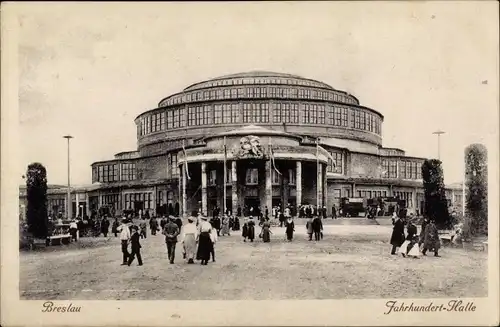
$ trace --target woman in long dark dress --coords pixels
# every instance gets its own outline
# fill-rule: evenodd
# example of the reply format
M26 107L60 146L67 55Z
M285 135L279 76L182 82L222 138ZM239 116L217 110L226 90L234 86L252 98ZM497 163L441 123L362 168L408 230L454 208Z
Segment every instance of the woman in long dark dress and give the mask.
M262 230L262 238L264 243L266 243L270 242L270 238L271 230L270 232L271 225L269 221L269 219L268 219L263 223Z
M390 243L392 246L391 254L394 255L396 254L396 249L401 246L404 242L405 240L404 227L404 223L400 218L396 216L393 222L394 228L393 226L393 231L391 236Z
M247 218L244 218L244 223L242 227L242 234L243 240L245 243L248 236L248 223Z
M290 216L286 222L286 231L287 239L288 241L292 241L293 237L294 229L294 223L292 218Z
M197 257L196 255L197 260L201 260L201 265L207 265L211 255L213 248L213 244L211 239L212 225L208 222L206 217L203 217L199 229L200 233L198 235L197 240L198 244Z
M233 231L239 231L240 229L240 222L239 217L234 217L233 224Z
M253 242L255 238L255 223L252 218L251 216L250 219L247 224L247 236L251 243L252 242Z

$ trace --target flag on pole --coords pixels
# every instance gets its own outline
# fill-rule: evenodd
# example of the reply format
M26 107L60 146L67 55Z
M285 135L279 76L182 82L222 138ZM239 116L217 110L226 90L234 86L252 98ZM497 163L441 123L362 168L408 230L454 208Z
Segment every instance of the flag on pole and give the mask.
M226 138L224 135L224 142L223 146L224 154L224 161L223 172L224 176L223 183L224 181L223 190L223 200L224 206L223 204L224 215L225 215L227 211L226 196L228 195L226 195L227 171L227 151L226 142Z
M188 169L187 156L185 148L185 140L183 140L183 146L182 144L183 149L184 161L184 168L187 179L189 180L191 179L189 173Z
M332 162L334 168L336 167L336 163L333 157L330 152L325 149L321 146L320 147L319 142L317 145L319 150L321 150Z
M271 162L274 170L275 170L277 174L282 175L280 171L278 170L276 166L275 161L274 155L271 142L271 138L269 136L269 150Z

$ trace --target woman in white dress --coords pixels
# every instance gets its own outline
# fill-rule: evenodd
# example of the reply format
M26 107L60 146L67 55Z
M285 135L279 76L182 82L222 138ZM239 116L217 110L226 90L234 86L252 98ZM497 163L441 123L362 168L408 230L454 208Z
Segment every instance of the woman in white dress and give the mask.
M193 222L194 222L194 218L188 218L188 224L183 226L183 234L181 242L183 246L185 259L187 259L189 264L194 264L194 260L196 249L196 241L198 234L198 230L196 226Z

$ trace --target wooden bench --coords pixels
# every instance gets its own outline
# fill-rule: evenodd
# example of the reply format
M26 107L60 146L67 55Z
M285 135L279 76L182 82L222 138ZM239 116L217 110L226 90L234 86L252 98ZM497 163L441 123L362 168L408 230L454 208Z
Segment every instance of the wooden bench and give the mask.
M48 246L51 245L59 245L63 244L66 245L70 243L71 241L71 235L69 234L61 234L59 235L54 235L47 237L46 245Z
M447 234L443 234L439 236L442 243L444 245L450 244L453 241L454 235Z

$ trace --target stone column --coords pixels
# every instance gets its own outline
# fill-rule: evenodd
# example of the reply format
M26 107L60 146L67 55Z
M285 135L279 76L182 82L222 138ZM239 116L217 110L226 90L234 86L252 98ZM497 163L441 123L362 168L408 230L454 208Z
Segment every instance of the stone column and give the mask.
M323 205L326 206L327 214L329 211L329 209L328 209L330 206L328 202L328 194L327 175L327 166L325 165L323 173Z
M202 161L201 166L201 185L202 205L202 214L206 216L208 215L207 210L207 178L206 163Z
M75 192L76 209L76 212L74 213L75 217L78 217L80 215L79 204L80 204L79 199L79 193Z
M179 213L181 214L183 209L182 206L182 166L179 166L178 172L178 188L177 201L179 204ZM175 212L175 203L173 203L173 208ZM171 215L172 215L172 213L168 213ZM168 207L168 204L167 205Z
M235 160L231 162L231 177L232 185L231 189L232 197L232 215L236 215L237 211L238 203L237 182L237 163Z
M186 217L187 213L187 180L186 176L185 169L184 165L181 165L180 170L180 171L182 175L182 209L181 213L182 217Z
M85 214L88 216L90 216L90 207L89 198L89 194L88 191L85 195L86 210Z
M297 161L296 164L296 201L297 211L301 205L302 195L302 166L300 161Z
M417 206L417 188L416 186L413 190L412 195L413 208L412 209L414 214L416 214Z
M269 210L272 206L272 191L271 170L271 160L267 160L265 164L265 206L267 206ZM264 210L264 208L261 209Z
M317 181L316 185L317 197L317 206L318 204L321 208L322 207L323 199L323 178L322 174L323 168L322 170L322 166L321 162L318 166L317 164Z

